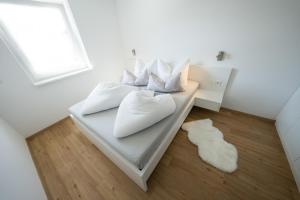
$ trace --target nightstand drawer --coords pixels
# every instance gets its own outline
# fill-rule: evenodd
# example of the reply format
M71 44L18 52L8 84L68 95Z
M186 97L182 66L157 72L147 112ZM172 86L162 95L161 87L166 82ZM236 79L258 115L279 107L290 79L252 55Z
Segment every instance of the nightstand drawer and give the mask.
M220 103L215 102L207 100L201 99L200 99L196 97L195 100L194 104L195 106L204 108L215 111L219 112L221 105Z

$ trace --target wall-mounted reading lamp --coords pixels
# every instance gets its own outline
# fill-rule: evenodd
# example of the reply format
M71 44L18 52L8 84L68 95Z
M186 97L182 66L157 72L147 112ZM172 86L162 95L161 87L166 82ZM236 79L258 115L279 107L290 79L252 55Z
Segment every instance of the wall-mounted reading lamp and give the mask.
M216 57L218 62L219 61L220 61L224 60L225 54L225 52L223 51L219 51L218 55Z
M135 49L132 49L131 51L133 56L136 56L136 52Z

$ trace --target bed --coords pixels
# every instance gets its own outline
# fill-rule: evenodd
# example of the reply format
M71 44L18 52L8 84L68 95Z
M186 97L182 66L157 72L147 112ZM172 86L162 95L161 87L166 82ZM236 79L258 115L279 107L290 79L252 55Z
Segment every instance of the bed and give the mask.
M194 95L198 87L198 82L189 81L184 92L173 93L172 95L176 104L176 109L174 113L150 127L130 136L123 138L116 138L112 135L115 119L117 114L118 108L108 110L85 116L80 113L83 102L80 102L74 105L69 109L71 114L70 115L74 122L89 139L93 143L108 157L123 171L139 186L145 191L147 191L147 181L153 171L164 153L179 129L181 125L190 111L194 103Z

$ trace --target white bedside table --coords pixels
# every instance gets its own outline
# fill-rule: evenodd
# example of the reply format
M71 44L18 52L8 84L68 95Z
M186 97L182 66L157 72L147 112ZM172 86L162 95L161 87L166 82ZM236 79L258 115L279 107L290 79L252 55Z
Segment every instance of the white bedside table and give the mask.
M204 108L215 111L219 112L222 103L224 92L222 91L218 91L203 89L198 89L196 92L194 98L195 96L194 104L195 106Z
M193 66L190 70L190 79L199 82L200 88L196 92L194 96L194 106L200 107L215 111L219 111L221 107L224 94L231 74L232 68L222 67L211 67L197 66Z

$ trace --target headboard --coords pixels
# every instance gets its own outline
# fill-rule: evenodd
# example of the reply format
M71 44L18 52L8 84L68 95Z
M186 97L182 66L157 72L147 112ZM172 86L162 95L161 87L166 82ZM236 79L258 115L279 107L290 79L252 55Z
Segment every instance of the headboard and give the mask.
M190 65L189 75L189 79L192 80L196 81L200 83L200 88L208 90L220 90L224 91L226 87L229 80L232 69L233 68L227 67L208 67L197 65Z

